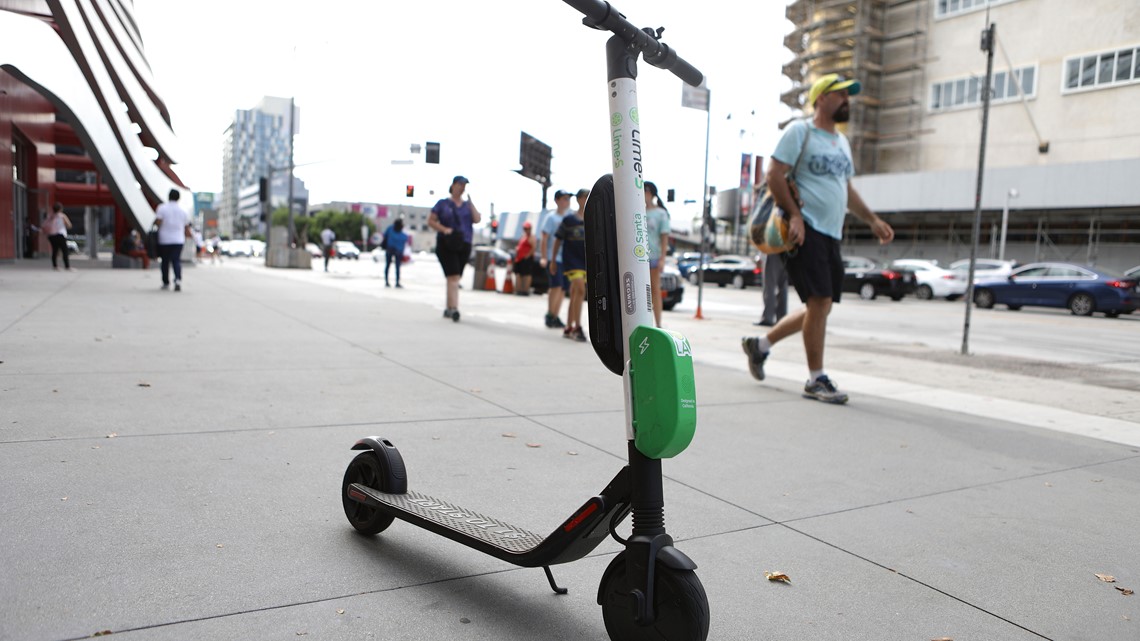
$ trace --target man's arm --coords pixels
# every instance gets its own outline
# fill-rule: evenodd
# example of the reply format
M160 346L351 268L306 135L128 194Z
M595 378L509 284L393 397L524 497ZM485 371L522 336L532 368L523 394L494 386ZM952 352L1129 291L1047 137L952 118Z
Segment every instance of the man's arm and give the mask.
M548 254L546 250L548 245L550 234L544 230L541 235L539 249L540 258L539 259L541 264L546 262Z
M848 198L848 208L856 217L869 225L876 238L883 244L891 243L894 237L893 228L874 213L865 203L849 181L847 186Z
M554 242L553 249L553 255L557 255L562 242L560 238L556 238ZM557 264L553 261L549 261L549 268L551 275L555 274L557 269Z

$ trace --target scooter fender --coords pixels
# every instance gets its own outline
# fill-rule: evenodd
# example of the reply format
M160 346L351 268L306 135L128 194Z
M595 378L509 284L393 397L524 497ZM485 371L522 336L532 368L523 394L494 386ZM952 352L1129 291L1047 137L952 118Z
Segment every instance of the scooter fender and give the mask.
M698 566L691 558L678 549L672 546L667 546L658 550L657 557L664 565L672 569L679 570L696 570Z
M405 463L398 449L387 439L373 436L360 439L352 446L351 450L373 450L378 456L382 467L386 473L386 479L389 485L385 491L392 494L402 494L407 492L407 475Z

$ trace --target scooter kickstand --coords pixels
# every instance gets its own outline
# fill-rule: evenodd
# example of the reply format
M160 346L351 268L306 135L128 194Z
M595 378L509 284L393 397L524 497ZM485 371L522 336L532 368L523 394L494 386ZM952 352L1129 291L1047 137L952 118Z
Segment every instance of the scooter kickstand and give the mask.
M556 594L563 595L568 594L568 589L560 587L556 584L555 580L549 566L542 566L551 587Z

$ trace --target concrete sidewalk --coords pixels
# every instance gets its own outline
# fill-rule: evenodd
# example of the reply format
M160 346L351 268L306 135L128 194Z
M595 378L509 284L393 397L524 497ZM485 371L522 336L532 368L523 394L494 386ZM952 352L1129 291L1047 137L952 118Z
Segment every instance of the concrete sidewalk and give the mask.
M464 290L461 324L441 318L441 287L427 278L391 294L376 280L268 270L240 260L187 272L182 293L158 292L158 273L88 267L56 274L37 261L0 270L0 639L76 639L106 630L137 639L606 639L595 594L602 571L619 547L610 540L580 562L553 568L570 595L553 596L540 570L515 568L401 522L373 539L354 534L340 506L340 481L356 438L376 434L393 440L409 465L410 487L540 533L550 531L613 476L624 462L622 382L603 368L589 348L515 320L542 302ZM765 385L748 378L735 336L720 329L681 326L698 354L699 433L691 449L665 463L668 526L681 548L697 562L713 610L710 639L1069 639L1124 640L1140 638L1140 601L1114 588L1140 588L1140 562L1134 540L1140 521L1140 459L1129 408L1106 417L1049 408L1029 420L1019 410L1040 406L986 380L933 403L915 386L910 403L873 392L886 378L844 375L853 404L834 407L802 400L797 365L777 361ZM1116 429L1111 442L1055 430L1077 420ZM768 570L788 573L791 585L766 581Z

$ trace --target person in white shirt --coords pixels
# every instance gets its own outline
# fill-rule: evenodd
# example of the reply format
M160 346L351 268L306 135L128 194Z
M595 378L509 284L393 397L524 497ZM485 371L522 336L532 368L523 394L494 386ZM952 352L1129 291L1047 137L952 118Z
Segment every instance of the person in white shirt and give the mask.
M328 227L327 227L320 232L320 236L322 243L322 250L324 261L324 271L328 273L328 265L330 257L332 256L334 243L336 238L335 232Z
M67 271L74 271L70 266L68 250L66 244L66 233L73 226L67 215L63 213L63 207L62 203L56 203L51 214L47 217L43 224L43 233L48 237L52 250L52 264L54 270L59 270L57 255L62 254L64 266Z
M161 261L162 289L167 290L170 284L169 273L172 266L174 274L174 291L181 291L181 255L185 239L191 236L189 215L179 206L180 191L173 189L169 192L169 201L156 208L156 221L158 225L158 235L159 257Z

